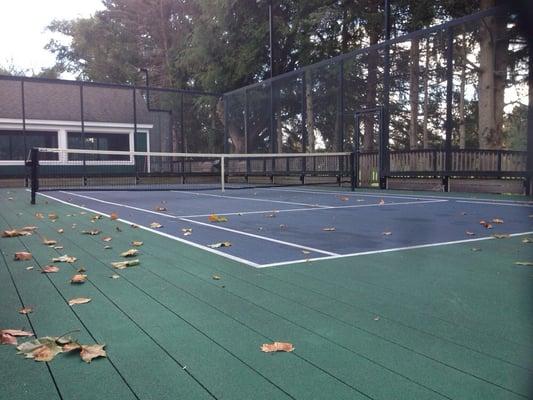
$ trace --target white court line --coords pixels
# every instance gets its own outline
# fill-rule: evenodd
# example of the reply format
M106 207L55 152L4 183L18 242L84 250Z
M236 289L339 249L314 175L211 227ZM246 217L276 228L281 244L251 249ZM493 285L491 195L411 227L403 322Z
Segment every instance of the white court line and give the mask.
M120 218L116 220L131 225L135 225L144 230L173 240L178 242L183 243L202 250L233 260L253 267L257 268L261 265L252 261L229 254L189 241L164 232L149 228L134 222ZM39 192L38 195L51 199L64 204L85 210L91 212L102 215L106 217L111 217L107 214L87 207L74 204Z
M382 207L398 205L407 205L420 204L437 203L446 202L449 200L439 200L435 199L433 200L405 202L396 202L380 204L376 203L370 204L364 204L340 206L324 206L320 208L296 208L292 209L270 210L253 211L243 212L217 213L217 215L231 216L232 215L246 215L253 214L278 213L299 212L308 211L321 211L325 210L348 209L353 208L376 207ZM207 217L212 214L199 214L195 215L178 216L177 218L190 218Z
M436 243L425 244L379 250L370 251L346 254L342 254L334 256L312 258L266 264L259 265L258 268L263 268L311 262L316 261L329 260L352 257L393 252L417 249L423 248L427 248L464 243L496 239L490 235L489 237L478 238ZM528 232L523 232L511 234L508 236L513 237L533 234L533 230Z
M416 195L402 194L398 195L390 194L375 194L370 192L334 191L311 190L303 189L292 189L270 188L257 188L253 190L281 191L323 194L335 194L344 195L352 197L363 196L361 197L400 198L439 199L454 200L473 200L485 203L498 202L525 204L533 205L533 201L509 200L487 199L472 197L464 197L425 195Z
M221 195L205 193L193 192L176 191L172 191L172 192L181 194L185 193L197 195L215 197L222 198L235 199L240 200L238 199L246 200L263 202L276 203L305 206L316 208L327 208L328 206L321 205L317 204L312 204L295 202L275 200L263 199L244 197Z
M499 203L493 202L489 203L481 201L472 201L458 200L457 203L467 203L474 204L495 205L509 206L518 207L533 207L533 204L523 203L505 203L497 202Z
M318 253L326 254L330 256L338 256L339 254L306 246L284 241L271 238L264 236L249 233L220 226L202 222L189 219L185 218L179 218L180 220L212 228L226 231L263 240L280 244L287 246L310 251Z

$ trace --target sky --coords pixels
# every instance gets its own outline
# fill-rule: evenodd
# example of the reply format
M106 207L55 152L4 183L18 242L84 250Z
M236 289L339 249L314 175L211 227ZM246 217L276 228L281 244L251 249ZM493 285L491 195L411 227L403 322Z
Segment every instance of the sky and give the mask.
M39 71L44 67L54 66L55 60L53 55L43 48L54 35L45 29L53 19L71 19L90 16L96 11L103 8L101 0L0 0L1 7L0 20L0 66L13 65L19 69Z

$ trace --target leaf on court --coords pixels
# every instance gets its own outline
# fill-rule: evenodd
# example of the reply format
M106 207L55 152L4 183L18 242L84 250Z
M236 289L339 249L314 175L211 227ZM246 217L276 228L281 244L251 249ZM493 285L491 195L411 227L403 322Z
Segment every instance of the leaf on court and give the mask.
M462 217L463 216L467 215L467 213L465 212L461 212Z
M375 321L381 320L380 319L380 317L378 316L376 316L372 319Z
M48 362L53 360L55 356L62 352L63 352L62 345L57 342L58 337L44 337L22 343L21 345L17 346L18 354L24 354L26 358L34 359L35 361L44 362Z
M114 274L109 277L112 279L119 279L120 277L120 275Z
M478 223L488 229L492 229L492 225L489 223L483 220L482 220Z
M491 236L497 239L501 239L508 238L510 237L510 234L494 234Z
M384 205L385 203L384 199L380 199L379 203L377 204L381 205Z
M119 219L118 218L118 214L114 212L113 211L110 215L110 219L113 220Z
M85 283L87 279L87 275L85 274L78 273L78 274L73 275L70 281L70 283L75 284L81 284Z
M139 250L135 249L130 249L126 251L121 253L120 255L123 257L133 257L139 254Z
M63 255L59 257L57 257L52 259L52 262L59 262L74 263L77 259L77 258L73 256Z
M143 242L141 241L133 241L132 240L131 245L134 246L138 247L143 245Z
M475 236L476 234L474 232L470 231L466 231L465 234L469 236Z
M339 200L345 202L350 200L351 199L347 196L339 196Z
M77 271L79 273L81 273L86 272L86 268L84 267L80 267L82 268L78 268Z
M137 229L139 226L136 224L131 224L130 227L134 229ZM120 231L120 228L117 227L117 231ZM156 224L158 223L154 223L152 224ZM159 227L161 227L160 225Z
M88 213L85 211L80 211L79 215L80 213L80 215L84 215Z
M32 254L28 252L16 252L14 256L14 260L17 261L24 261L31 260L32 258Z
M113 268L121 270L130 267L135 266L140 264L139 260L137 259L133 260L123 261L116 262L112 262L111 264Z
M104 238L103 236L102 241L106 242L110 242L112 239L112 237L108 236L105 237Z
M93 222L93 223L102 218L102 215L97 214L91 217L91 222Z
M20 314L24 314L25 315L30 313L34 311L33 310L32 307L23 307L18 310L18 311Z
M285 224L280 224L279 227L282 231L283 230L287 229L287 225Z
M56 231L60 234L64 233L64 229L62 228L61 228Z
M155 206L155 211L162 212L167 211L166 207L161 206L157 206L156 208Z
M192 228L182 228L182 230L180 231L182 231L184 236L188 236L192 235Z
M70 306L84 304L85 304L91 301L91 299L89 298L78 297L80 298L75 298L68 300L69 307Z
M59 267L52 265L48 265L44 267L43 267L41 271L43 273L55 273L59 271Z
M334 227L325 227L321 229L324 231L329 231L327 232L336 231L336 228Z
M210 222L214 222L218 223L223 222L227 222L228 220L225 216L221 216L214 214L212 214L208 216L209 223Z
M227 241L223 242L221 242L208 245L208 247L213 248L231 247L231 243Z
M277 216L278 212L277 211L273 211L275 212L265 214L264 217L267 218L275 218Z
M302 253L306 255L311 254L311 252L306 250L302 250Z
M215 280L221 280L222 278L218 275L214 274L213 276L212 274L212 279Z
M3 237L7 238L11 237L28 236L32 235L32 233L38 228L34 226L27 226L19 229L7 230L3 231L2 236Z
M160 228L163 226L159 223L157 222L153 222L150 224L150 228L155 229Z
M44 219L44 214L39 212L37 212L36 214L35 212L35 217L38 219Z
M35 268L33 266L30 266L26 267L26 270L32 270Z
M104 351L105 344L102 345L96 344L92 345L81 345L81 350L80 355L83 361L87 362L85 363L89 363L95 358L102 357L106 357L107 355L105 349Z
M533 266L533 262L525 261L517 261L513 264L517 265L522 266Z
M17 343L17 337L29 337L33 336L33 333L21 330L15 329L2 329L4 330L0 330L0 344L16 345Z
M55 213L49 213L48 216L49 219L53 221L57 220L58 219L58 215Z
M392 234L392 232L390 231L386 231L382 232L382 235L387 236L393 235Z
M57 242L56 240L55 240L43 238L43 244L48 246L52 246L58 243Z
M523 239L522 242L523 243L533 243L533 238L529 237L527 237Z
M109 250L107 249L112 249L112 246L108 245L104 246L104 249Z
M260 348L262 352L270 353L271 352L291 352L294 350L294 346L290 343L282 342L274 342L272 343L268 343L262 344L261 348Z
M495 218L491 220L492 223L497 224L503 224L504 222L504 220L503 219Z
M476 252L482 251L481 250L481 248L477 248L473 247L475 248L471 248L471 251Z
M101 231L97 229L92 229L94 230L84 230L80 233L94 236L96 235L98 235L102 232Z

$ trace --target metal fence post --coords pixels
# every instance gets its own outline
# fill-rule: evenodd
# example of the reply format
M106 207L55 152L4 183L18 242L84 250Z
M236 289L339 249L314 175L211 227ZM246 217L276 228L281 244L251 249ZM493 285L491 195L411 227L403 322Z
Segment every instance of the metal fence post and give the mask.
M445 133L445 174L444 179L445 187L445 191L449 191L449 184L450 174L452 167L452 156L451 152L452 148L452 132L453 128L452 111L453 89L453 28L448 28L447 33L446 67L446 110Z

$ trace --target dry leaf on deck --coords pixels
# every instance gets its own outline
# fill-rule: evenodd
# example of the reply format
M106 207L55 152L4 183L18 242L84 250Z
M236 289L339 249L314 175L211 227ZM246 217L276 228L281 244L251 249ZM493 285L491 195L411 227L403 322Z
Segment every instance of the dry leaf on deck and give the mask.
M474 232L470 231L466 231L465 234L469 236L475 236L476 234Z
M291 352L294 350L294 346L290 343L280 342L275 342L273 343L267 343L262 345L261 347L261 351L266 352Z
M25 354L25 358L30 358L36 360L34 361L47 362L52 361L56 355L62 352L62 345L57 342L58 337L43 337L37 339L22 343L21 345L17 346L18 354Z
M208 245L208 247L213 248L231 247L231 243L227 241L223 242L221 242Z
M53 248L57 250L65 248L62 246L54 246Z
M163 226L159 223L157 222L153 222L150 224L150 228L155 229L160 228Z
M192 235L192 228L182 228L182 231L184 236L188 236Z
M140 264L139 260L137 259L133 260L123 261L116 262L112 262L111 264L113 267L113 268L121 270L130 267L135 266Z
M523 239L522 242L523 243L533 243L533 238L529 237L527 237Z
M168 210L165 207L161 206L157 206L156 208L155 206L155 211L159 212L163 212Z
M97 214L95 215L92 217L91 216L91 221L94 222L95 222L103 217L102 216L102 215Z
M17 337L28 337L33 336L33 333L21 330L15 329L3 329L5 330L0 330L0 344L16 345L17 343Z
M32 270L35 268L33 266L30 266L26 267L26 270Z
M110 215L110 219L113 220L119 219L118 218L118 214L114 212L113 211Z
M112 239L112 237L108 236L104 237L101 239L105 242L110 242Z
M87 362L85 363L90 363L92 359L99 357L107 357L105 349L104 351L105 344L101 345L97 344L93 345L81 345L81 350L80 355L83 361Z
M14 256L14 260L17 261L24 261L31 260L32 258L32 254L28 252L16 252Z
M80 274L77 274L73 275L70 281L70 283L75 284L81 284L86 282L87 276L88 275L79 273Z
M91 301L91 300L92 299L88 298L78 297L80 298L75 298L68 300L69 307L70 306L82 304L85 304Z
M57 257L52 259L52 262L61 262L74 263L77 259L77 258L73 256L63 255L59 257Z
M39 212L37 212L36 214L35 212L35 217L38 219L42 219L44 218L44 214Z
M483 220L482 220L478 223L488 229L492 229L492 225L489 223Z
M386 231L382 232L382 235L387 236L393 235L392 234L392 232L390 231Z
M311 252L306 250L302 250L302 253L306 255L311 254Z
M214 274L213 276L212 274L212 279L215 280L219 280L222 278L218 275Z
M44 273L54 273L59 271L59 267L52 265L48 265L43 268L42 268L41 272Z
M101 231L97 229L92 229L94 230L84 230L81 232L82 234L93 235L98 235L102 232Z
M335 231L337 229L334 227L325 227L321 229L324 231L329 231L327 232L331 231Z
M139 251L136 249L130 249L126 251L121 253L120 255L123 257L133 257L137 255Z
M107 245L103 247L105 248L104 249L108 250L106 249L112 249L112 246Z
M116 226L115 228L117 232L122 232L122 229L120 227Z
M52 220L56 220L58 219L58 215L55 213L49 213L48 216L49 219Z
M384 199L380 199L379 203L377 204L381 205L384 205L385 203Z
M492 223L497 224L503 224L504 222L504 220L503 219L495 218L491 220Z
M131 245L134 246L138 247L143 245L143 242L141 241L133 241L132 240Z
M51 246L57 244L57 241L55 240L43 238L43 244L49 246Z
M533 262L525 261L517 261L513 264L517 265L522 266L533 266Z
M33 311L32 307L23 307L18 310L18 312L21 314L28 314L32 312L33 312Z
M208 216L209 223L210 222L226 222L229 220L224 216L220 216L216 214L212 214Z
M347 196L339 196L339 200L344 202L349 201L350 198Z
M32 233L38 228L31 226L27 226L29 227L24 227L19 229L7 230L3 231L2 236L3 237L7 238L11 237L28 236L32 235Z
M510 236L510 234L494 234L491 236L497 239L509 238Z
M119 279L120 277L120 275L114 274L109 277L112 279Z

